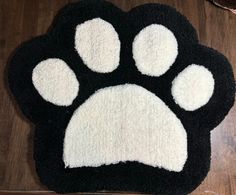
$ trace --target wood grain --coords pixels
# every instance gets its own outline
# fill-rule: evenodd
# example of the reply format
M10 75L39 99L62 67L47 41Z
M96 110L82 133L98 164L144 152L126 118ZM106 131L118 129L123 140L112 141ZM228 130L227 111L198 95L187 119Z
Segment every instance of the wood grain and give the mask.
M38 35L45 33L57 11L64 5L72 1L66 0L0 0L0 189L9 191L14 190L20 190L27 191L38 190L44 193L47 188L41 185L35 172L34 163L32 156L33 150L32 148L34 129L33 125L23 116L10 93L6 81L6 67L7 61L12 52L20 43ZM236 15L213 6L210 2L203 0L187 0L189 1L178 0L110 0L115 4L126 11L138 5L150 2L155 2L167 4L177 8L182 13L187 17L197 30L201 43L214 48L226 55L233 66L235 76L236 74ZM217 127L212 133L212 159L211 170L203 183L191 195L236 195L236 107L235 105L222 124Z

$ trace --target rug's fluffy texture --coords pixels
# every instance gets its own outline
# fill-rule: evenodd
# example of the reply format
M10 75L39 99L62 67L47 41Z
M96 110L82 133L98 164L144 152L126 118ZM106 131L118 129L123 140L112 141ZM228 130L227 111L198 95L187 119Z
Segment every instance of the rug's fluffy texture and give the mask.
M9 81L10 87L23 112L36 126L34 143L34 156L37 172L42 183L50 189L58 192L113 191L135 191L149 193L179 195L188 193L195 189L207 175L210 163L210 131L222 121L234 103L234 80L231 66L225 57L216 51L199 44L195 30L186 18L168 6L156 4L148 4L137 7L128 12L124 12L107 2L86 0L68 5L59 13L47 34L36 38L22 45L15 53L10 62L9 71Z

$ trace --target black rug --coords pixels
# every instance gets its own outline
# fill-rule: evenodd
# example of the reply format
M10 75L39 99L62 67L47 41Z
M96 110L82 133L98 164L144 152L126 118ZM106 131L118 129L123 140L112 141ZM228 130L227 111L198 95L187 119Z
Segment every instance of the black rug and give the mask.
M23 44L15 53L10 62L9 75L9 85L23 113L35 124L34 155L37 172L42 183L52 190L62 193L75 192L114 191L134 191L147 193L179 195L186 194L194 190L206 176L209 170L211 153L210 144L210 131L222 121L234 103L234 79L231 66L226 58L216 51L200 44L195 30L185 17L169 6L157 4L148 4L136 7L128 12L124 12L110 3L102 1L85 0L67 6L60 11L47 34L35 38Z

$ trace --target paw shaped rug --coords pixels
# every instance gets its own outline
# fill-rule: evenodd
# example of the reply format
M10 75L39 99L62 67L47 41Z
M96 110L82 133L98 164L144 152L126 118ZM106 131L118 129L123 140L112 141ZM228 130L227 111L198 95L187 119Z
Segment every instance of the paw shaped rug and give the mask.
M37 172L42 183L50 189L60 193L75 192L116 191L133 191L147 193L181 195L191 192L201 183L206 176L209 169L211 152L210 145L210 131L222 121L234 103L234 79L231 66L225 57L216 51L199 44L196 32L186 18L172 8L164 5L154 4L148 4L137 7L128 12L124 12L108 2L87 0L70 4L60 11L47 34L33 39L23 44L15 53L10 63L9 70L9 81L10 87L23 113L35 124L34 155Z

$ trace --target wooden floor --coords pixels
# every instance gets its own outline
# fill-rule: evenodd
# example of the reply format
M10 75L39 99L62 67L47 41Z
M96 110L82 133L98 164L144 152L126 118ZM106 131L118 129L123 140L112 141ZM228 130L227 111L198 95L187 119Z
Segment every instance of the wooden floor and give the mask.
M6 66L7 60L12 51L22 42L45 32L50 24L57 11L64 5L72 1L64 0L0 0L0 190L17 190L30 191L34 190L47 191L47 188L41 185L35 172L34 163L32 156L32 145L34 132L32 124L23 116L9 92L6 82ZM201 43L214 48L218 50L228 57L229 61L234 65L234 73L236 76L236 15L213 6L210 2L203 0L140 0L112 0L112 2L126 11L137 5L149 2L158 2L167 4L177 8L182 13L187 17L197 30ZM220 126L215 129L212 134L212 159L211 170L202 185L191 194L194 195L236 195L236 105Z

